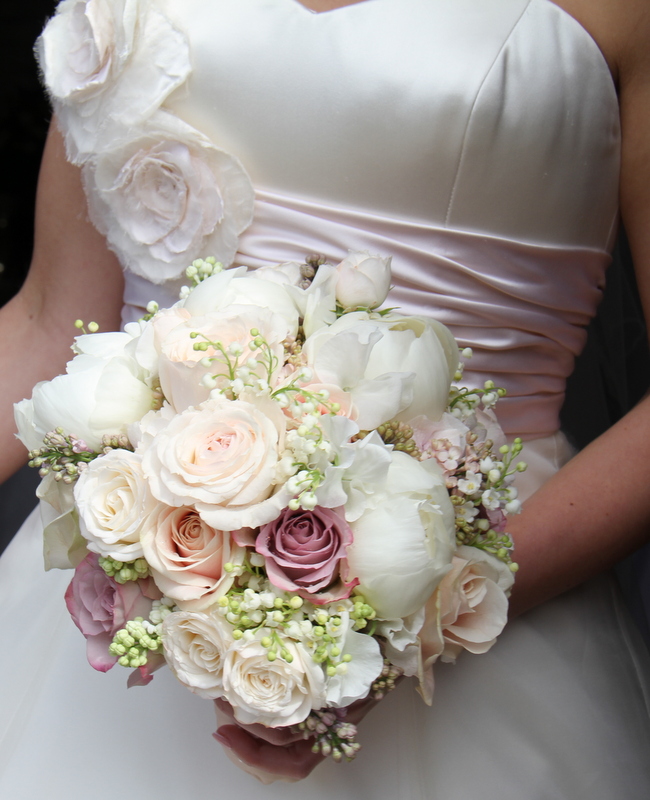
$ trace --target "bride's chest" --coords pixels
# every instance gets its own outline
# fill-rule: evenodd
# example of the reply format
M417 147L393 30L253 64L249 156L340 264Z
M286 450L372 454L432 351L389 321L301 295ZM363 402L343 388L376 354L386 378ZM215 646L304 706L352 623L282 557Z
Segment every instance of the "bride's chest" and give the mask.
M546 0L370 0L316 15L294 0L165 0L162 4L173 23L186 32L191 46L192 73L186 85L168 100L167 106L243 161L256 186L445 225L510 232L539 239L540 219L558 233L576 205L582 209L594 192L611 199L608 206L596 209L603 219L611 219L618 168L618 110L614 88L605 62L593 40L571 17Z

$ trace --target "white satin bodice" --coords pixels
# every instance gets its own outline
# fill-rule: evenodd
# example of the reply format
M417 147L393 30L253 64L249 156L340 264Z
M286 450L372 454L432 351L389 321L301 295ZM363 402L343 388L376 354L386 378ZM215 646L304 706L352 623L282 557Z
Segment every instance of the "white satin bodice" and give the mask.
M620 135L617 97L608 65L593 39L572 17L548 0L370 0L316 15L294 0L161 0L160 6L191 43L192 73L167 100L164 106L243 162L256 189L255 220L241 238L236 263L253 267L318 253L336 262L352 247L393 256L394 287L388 301L410 313L436 314L475 355L465 376L469 383L481 383L488 375L509 390L500 412L505 431L532 438L556 431L565 382L584 343L584 328L598 305L616 225ZM127 281L127 319L153 297L172 303L178 284L155 288L133 275Z

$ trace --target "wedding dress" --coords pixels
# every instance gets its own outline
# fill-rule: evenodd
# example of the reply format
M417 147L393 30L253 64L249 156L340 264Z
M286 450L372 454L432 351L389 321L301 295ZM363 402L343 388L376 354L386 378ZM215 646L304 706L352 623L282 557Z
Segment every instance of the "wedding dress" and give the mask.
M608 66L594 41L574 19L547 0L372 0L317 15L293 0L162 0L137 6L141 15L154 6L158 28L137 17L136 35L153 37L152 29L176 32L146 65L167 78L161 110L244 164L255 188L254 221L239 239L235 263L256 267L317 253L336 263L350 247L393 256L394 287L388 303L407 312L434 315L475 351L466 379L480 383L488 376L509 389L500 414L506 433L526 437L526 494L552 474L571 454L556 421L566 378L584 341L584 327L598 302L616 226L620 136L617 97ZM323 764L304 783L261 786L233 765L209 735L216 728L212 704L193 696L162 669L148 687L125 690L126 670L97 673L86 662L84 640L67 615L62 596L71 573L42 571L40 521L33 514L0 562L3 654L0 663L0 795L7 800L136 797L212 799L250 795L271 800L343 798L418 800L579 800L640 800L650 795L647 659L607 577L592 581L511 623L489 654L461 657L456 665L438 665L432 709L405 682L360 727L363 751L352 765ZM175 300L179 280L160 285L129 271L125 291L125 320L138 318L153 297L166 306ZM97 197L99 180L92 170L86 175L94 218L112 237L116 226ZM139 4L106 0L116 14ZM140 87L132 85L126 94L134 105ZM130 104L115 104L114 113L132 112Z

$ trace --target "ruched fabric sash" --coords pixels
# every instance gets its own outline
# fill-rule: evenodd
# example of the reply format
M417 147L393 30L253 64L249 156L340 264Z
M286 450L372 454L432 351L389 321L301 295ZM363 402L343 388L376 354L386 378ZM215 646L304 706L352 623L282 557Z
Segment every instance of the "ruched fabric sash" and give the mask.
M392 257L394 287L387 302L408 314L431 315L449 327L462 347L470 346L475 352L465 371L463 384L479 387L489 376L509 394L499 403L499 417L506 433L534 439L557 431L566 378L585 342L585 327L597 308L610 255L606 252L592 249L531 244L477 233L439 228L422 223L382 217L354 210L328 207L316 203L258 191L253 226L242 236L236 263L254 268L289 260L303 261L306 256L316 252L335 264L350 250L364 250ZM127 275L125 320L137 318L152 296L167 305L178 299L174 292Z

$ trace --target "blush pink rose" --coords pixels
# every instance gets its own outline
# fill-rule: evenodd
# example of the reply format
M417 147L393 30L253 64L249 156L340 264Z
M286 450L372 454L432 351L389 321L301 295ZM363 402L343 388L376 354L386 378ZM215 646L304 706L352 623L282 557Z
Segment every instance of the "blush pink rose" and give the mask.
M187 507L175 508L161 505L147 520L143 526L142 541L143 551L157 585L165 595L175 600L181 609L187 611L196 611L204 609L229 590L234 578L222 569L225 563L243 564L244 549L236 545L229 533L214 529L204 522L195 509Z
M108 576L99 565L99 557L91 552L76 568L74 576L65 593L66 604L74 622L87 640L87 655L90 665L98 671L107 672L118 660L109 654L108 649L116 632L125 626L126 622L139 616L147 618L152 608L152 600L162 597L152 579L129 581L121 585Z
M358 583L358 578L346 583L344 576L347 572L346 552L353 539L353 534L342 515L331 509L318 506L312 510L291 510L286 507L277 519L261 527L255 543L255 550L265 557L267 574L272 584L285 591L294 592L316 604L322 604L349 597L352 590Z

